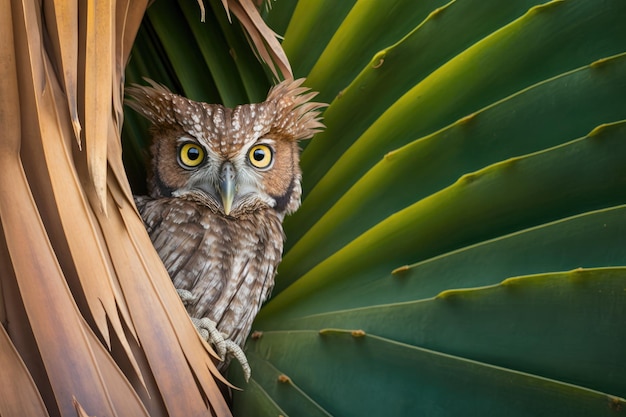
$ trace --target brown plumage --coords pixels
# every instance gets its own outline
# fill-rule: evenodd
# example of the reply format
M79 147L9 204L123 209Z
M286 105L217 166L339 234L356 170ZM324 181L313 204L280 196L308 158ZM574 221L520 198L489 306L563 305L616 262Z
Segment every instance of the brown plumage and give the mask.
M283 240L282 219L299 207L301 194L298 140L307 139L324 126L319 122L321 103L309 102L316 95L301 86L303 80L288 80L274 87L263 103L242 105L232 109L219 105L196 102L174 94L160 85L130 87L127 91L131 99L129 105L153 123L152 163L148 181L150 196L136 197L136 203L154 245L169 273L176 288L190 291L194 299L185 305L191 317L211 319L226 336L241 346L249 333L253 319L273 287L275 271L282 257Z

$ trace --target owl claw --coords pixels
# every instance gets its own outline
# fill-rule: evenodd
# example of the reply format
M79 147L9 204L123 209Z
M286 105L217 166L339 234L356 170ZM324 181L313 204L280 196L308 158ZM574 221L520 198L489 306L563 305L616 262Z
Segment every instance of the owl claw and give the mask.
M191 320L203 339L214 346L217 354L223 362L227 360L227 355L235 358L239 361L243 371L246 382L248 381L251 375L251 369L244 352L238 344L229 339L225 338L225 334L221 333L216 327L216 323L206 317L201 319L191 317Z
M215 322L205 317L201 319L190 317L196 329L202 338L209 343L214 346L217 354L223 363L227 359L227 355L234 357L240 362L246 382L248 381L251 375L251 369L244 353L240 346L231 340L225 338L225 334L221 333L217 328ZM183 289L177 289L177 292L184 306L194 301L196 298L190 291Z
M177 292L183 304L183 305L187 306L190 302L195 301L196 297L191 293L193 292L183 289L176 289Z
M203 339L214 346L219 357L223 361L227 352L226 341L222 333L217 328L215 322L205 317L200 319L191 317L191 320Z
M247 382L249 381L251 374L251 369L247 360L245 354L238 344L229 339L225 340L227 352L239 361L243 371L245 380Z

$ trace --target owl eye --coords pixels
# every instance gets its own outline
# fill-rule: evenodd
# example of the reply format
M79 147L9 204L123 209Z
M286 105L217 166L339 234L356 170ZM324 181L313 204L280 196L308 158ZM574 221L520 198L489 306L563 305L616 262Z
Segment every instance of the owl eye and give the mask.
M273 152L271 148L267 145L263 144L259 144L254 146L249 150L248 157L250 164L254 167L262 170L267 169L271 166L273 159Z
M202 163L205 157L204 149L200 146L194 143L185 143L181 146L180 146L178 154L179 162L184 168L192 168L196 167Z

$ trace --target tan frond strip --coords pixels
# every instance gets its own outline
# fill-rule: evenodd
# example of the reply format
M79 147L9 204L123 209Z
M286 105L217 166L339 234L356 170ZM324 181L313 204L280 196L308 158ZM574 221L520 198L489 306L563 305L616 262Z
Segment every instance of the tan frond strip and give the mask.
M77 25L78 16L76 2L46 2L43 4L45 17L49 23L50 41L59 65L59 71L63 74L61 78L74 131L75 138L81 147L81 132L82 128L79 120L77 95L78 87L77 73L75 69L78 65L78 39L73 33L74 29Z
M19 398L19 401L0 401L0 415L7 416L49 416L38 390L25 365L14 346L4 328L0 326L0 370L0 386L3 387L3 396L10 398Z
M87 154L87 163L92 184L98 201L102 210L106 210L106 198L107 130L110 117L102 117L111 113L112 81L113 13L114 2L104 1L86 1L86 12L79 13L80 17L79 26L85 28L84 49L84 75L85 91L90 93L89 97L81 96L83 102L85 146Z
M256 6L252 0L221 0L227 12L232 11L245 29L250 40L261 58L268 66L277 80L282 78L287 79L294 78L289 61L278 39L277 34L270 29L262 18Z

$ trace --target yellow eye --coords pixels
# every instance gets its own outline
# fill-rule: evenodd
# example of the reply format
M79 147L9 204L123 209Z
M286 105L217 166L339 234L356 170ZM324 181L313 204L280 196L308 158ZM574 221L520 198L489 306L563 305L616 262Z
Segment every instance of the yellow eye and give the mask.
M205 157L205 153L202 147L194 143L184 143L179 149L179 155L178 155L180 164L185 168L192 168L196 167L202 163Z
M273 153L272 149L268 146L263 144L259 144L254 146L249 150L248 157L250 164L254 167L258 169L265 169L269 168L272 163L273 159Z

